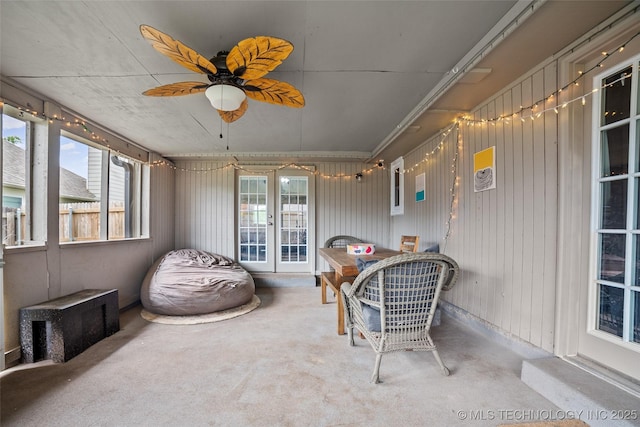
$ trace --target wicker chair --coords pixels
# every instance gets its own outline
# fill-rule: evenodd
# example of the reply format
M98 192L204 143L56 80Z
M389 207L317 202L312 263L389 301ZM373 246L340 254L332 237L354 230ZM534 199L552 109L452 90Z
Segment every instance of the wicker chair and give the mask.
M360 273L352 284L344 282L340 287L345 304L345 310L350 346L354 345L353 327L357 328L376 352L376 360L371 382L378 383L381 358L384 353L403 350L432 351L444 375L449 375L449 371L440 358L435 345L429 333L441 291L451 289L457 280L459 269L457 263L447 255L432 253L407 253L382 260L368 267Z
M344 235L338 235L330 238L325 242L324 247L327 248L341 248L345 247L349 244L360 243L364 243L364 241L358 238L352 236Z

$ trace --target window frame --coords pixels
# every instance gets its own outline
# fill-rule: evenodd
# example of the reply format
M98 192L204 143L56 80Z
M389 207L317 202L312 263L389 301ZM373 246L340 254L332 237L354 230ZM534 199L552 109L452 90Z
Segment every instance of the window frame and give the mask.
M59 240L60 245L91 243L106 241L111 242L148 238L149 209L148 211L149 181L148 164L89 140L62 128L60 135L77 143L82 144L99 151L100 159L99 200L100 207L99 232L99 238L87 240L68 240L62 241L62 232L60 229ZM134 175L130 181L135 194L129 194L132 200L129 204L135 216L130 216L131 222L128 228L132 235L127 238L126 206L124 210L125 223L123 227L124 234L122 238L112 236L112 223L109 219L111 211L110 201L113 196L113 178L112 173L118 165L114 162L113 158L120 159L120 163L132 165ZM128 201L123 201L125 207ZM125 185L127 180L123 178ZM60 194L58 198L60 205ZM88 163L88 168L92 167ZM87 180L91 179L88 175ZM60 166L59 171L63 168Z
M632 297L640 294L640 271L632 265L637 262L640 251L640 152L640 141L637 141L640 135L640 54L632 58L593 77L593 87L598 89L598 94L594 97L592 117L591 213L591 265L589 277L588 334L589 334L640 353L640 342L633 341ZM604 98L606 94L603 83L607 78L623 71L631 66L631 89L629 111L629 117L609 123L603 123ZM604 175L603 170L603 144L608 131L628 126L627 173ZM624 266L624 282L616 282L601 278L602 248L602 237L617 235L625 235ZM603 198L603 183L626 182L626 207L624 228L605 228L602 223L605 202ZM600 324L601 286L606 286L622 290L623 296L622 311L622 336L602 329Z
M23 237L18 244L10 245L5 244L4 230L2 237L2 246L9 251L27 247L45 247L47 239L47 228L46 207L48 190L47 185L47 164L46 159L48 146L47 142L48 134L48 125L46 120L5 102L1 109L2 114L26 123L25 135L24 182L23 190L25 232ZM4 140L4 120L0 134ZM5 178L1 177L3 187ZM4 162L4 152L2 157Z

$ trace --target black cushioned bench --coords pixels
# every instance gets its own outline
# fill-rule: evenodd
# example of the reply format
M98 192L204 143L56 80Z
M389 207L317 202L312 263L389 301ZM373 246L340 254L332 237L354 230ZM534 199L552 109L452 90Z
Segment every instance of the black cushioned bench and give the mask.
M79 354L95 343L119 331L118 290L108 290L86 289L66 296L19 309L21 348L23 362L28 363L45 359L50 359L57 363L65 362Z

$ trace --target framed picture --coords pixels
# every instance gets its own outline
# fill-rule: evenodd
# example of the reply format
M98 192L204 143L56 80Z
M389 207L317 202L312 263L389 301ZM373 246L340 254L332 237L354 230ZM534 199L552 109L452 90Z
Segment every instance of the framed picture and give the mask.
M425 201L425 185L426 187L425 173L423 173L418 175L417 174L415 183L416 187L415 194L415 198L416 202L420 202Z
M474 153L474 191L479 192L496 188L495 169L495 145L484 150Z

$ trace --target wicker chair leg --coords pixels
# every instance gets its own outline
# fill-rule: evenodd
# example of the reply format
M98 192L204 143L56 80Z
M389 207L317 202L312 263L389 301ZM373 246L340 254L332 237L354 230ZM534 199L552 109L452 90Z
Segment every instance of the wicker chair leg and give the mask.
M433 349L433 354L440 367L444 376L449 376L450 372L449 370L444 364L438 353L437 349Z
M374 369L373 374L371 378L371 382L374 383L379 383L379 371L381 362L382 354L383 353L376 353L376 357Z

